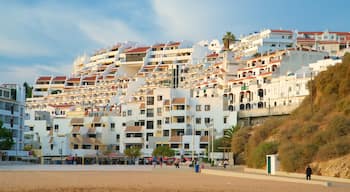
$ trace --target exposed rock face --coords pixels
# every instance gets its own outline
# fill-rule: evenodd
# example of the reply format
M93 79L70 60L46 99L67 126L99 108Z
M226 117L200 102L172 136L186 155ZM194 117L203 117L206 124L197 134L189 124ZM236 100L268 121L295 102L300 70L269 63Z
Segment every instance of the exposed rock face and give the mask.
M314 173L317 174L325 176L339 177L344 178L350 179L350 155L347 155L342 157L323 162L315 162L310 165L314 168Z

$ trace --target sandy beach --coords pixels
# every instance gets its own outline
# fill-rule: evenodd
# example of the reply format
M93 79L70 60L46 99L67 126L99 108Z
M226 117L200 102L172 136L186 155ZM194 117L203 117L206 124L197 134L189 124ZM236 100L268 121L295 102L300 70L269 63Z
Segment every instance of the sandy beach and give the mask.
M75 192L86 191L142 191L147 192L168 191L177 191L181 192L194 191L210 191L259 192L265 192L269 191L274 192L280 191L289 192L305 192L316 191L320 192L339 191L349 191L349 185L337 185L330 187L326 187L318 185L290 183L284 182L268 181L207 175L195 173L192 170L186 169L159 168L151 171L0 171L0 191L5 191L18 192L23 191L27 192L42 191L58 192L61 191Z

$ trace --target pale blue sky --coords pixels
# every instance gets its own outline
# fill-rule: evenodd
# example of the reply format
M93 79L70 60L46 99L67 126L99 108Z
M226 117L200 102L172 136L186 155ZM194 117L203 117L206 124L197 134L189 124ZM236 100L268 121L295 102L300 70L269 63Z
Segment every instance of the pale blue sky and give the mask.
M331 1L321 0L316 1L310 0L246 0L242 1L234 0L108 0L43 1L37 0L9 1L3 0L0 5L0 83L22 83L27 80L31 85L38 75L69 75L74 58L84 53L90 54L95 50L112 45L117 42L122 42L130 40L148 44L170 40L184 40L197 41L207 39L220 38L227 31L231 31L238 37L242 34L246 34L266 28L283 29L296 29L300 31L323 31L327 28L331 31L349 31L350 17L349 7L350 3L346 0L335 0Z

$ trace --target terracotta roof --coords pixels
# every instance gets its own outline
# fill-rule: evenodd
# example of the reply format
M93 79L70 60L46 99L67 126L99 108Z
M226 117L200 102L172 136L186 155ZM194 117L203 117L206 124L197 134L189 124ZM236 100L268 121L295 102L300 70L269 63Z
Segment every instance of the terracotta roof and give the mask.
M214 58L219 56L219 54L214 52L215 53L212 53L206 56L208 58Z
M271 32L282 33L294 33L292 31L288 30L271 30Z
M268 72L260 74L260 76L264 76L271 75L273 73L271 72Z
M75 77L77 78L70 78L66 81L71 82L79 82L80 81L80 77Z
M72 118L71 121L71 125L77 124L81 125L84 124L84 119L82 118Z
M171 136L169 140L169 142L181 142L181 136Z
M180 44L180 42L172 42L168 44L166 45L168 46L179 46Z
M73 126L71 133L80 133L80 126Z
M36 80L39 81L50 81L51 79L51 77L49 76L42 76L44 77L40 77Z
M139 109L145 109L145 103L141 103L139 107Z
M164 100L164 105L170 105L170 100Z
M82 80L87 81L95 81L96 80L96 76L92 76L90 77L86 77Z
M147 51L150 47L139 47L131 49L130 49L124 52L127 53L143 53Z
M152 46L152 48L156 48L163 47L166 45L163 43L161 44L156 44Z
M66 76L58 76L54 77L52 81L65 81L66 80Z
M125 132L142 132L142 126L127 126L125 130Z
M81 137L79 136L75 137L70 137L70 142L74 144L80 144L81 142Z
M86 145L94 145L95 143L93 138L83 137L83 144Z
M201 136L200 138L200 142L208 142L208 136Z
M315 35L319 35L323 33L324 32L298 32L298 34L304 34Z
M172 104L185 104L185 98L175 98L172 100Z

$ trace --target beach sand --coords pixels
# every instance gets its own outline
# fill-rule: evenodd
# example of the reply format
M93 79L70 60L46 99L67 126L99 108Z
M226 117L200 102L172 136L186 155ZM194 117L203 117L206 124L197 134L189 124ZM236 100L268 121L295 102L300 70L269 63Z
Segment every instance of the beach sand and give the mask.
M296 192L307 192L316 191L320 192L339 191L350 191L349 185L343 185L328 187L318 185L304 184L270 181L266 181L207 175L195 173L191 170L185 169L159 169L161 168L150 171L0 171L0 191L23 192L45 191L52 192L61 192L65 191L69 192L92 191L103 192L114 191L112 192L120 191L129 192L134 191L153 192L164 191L171 192L176 191L180 192L199 191L217 192L218 191L243 192Z

